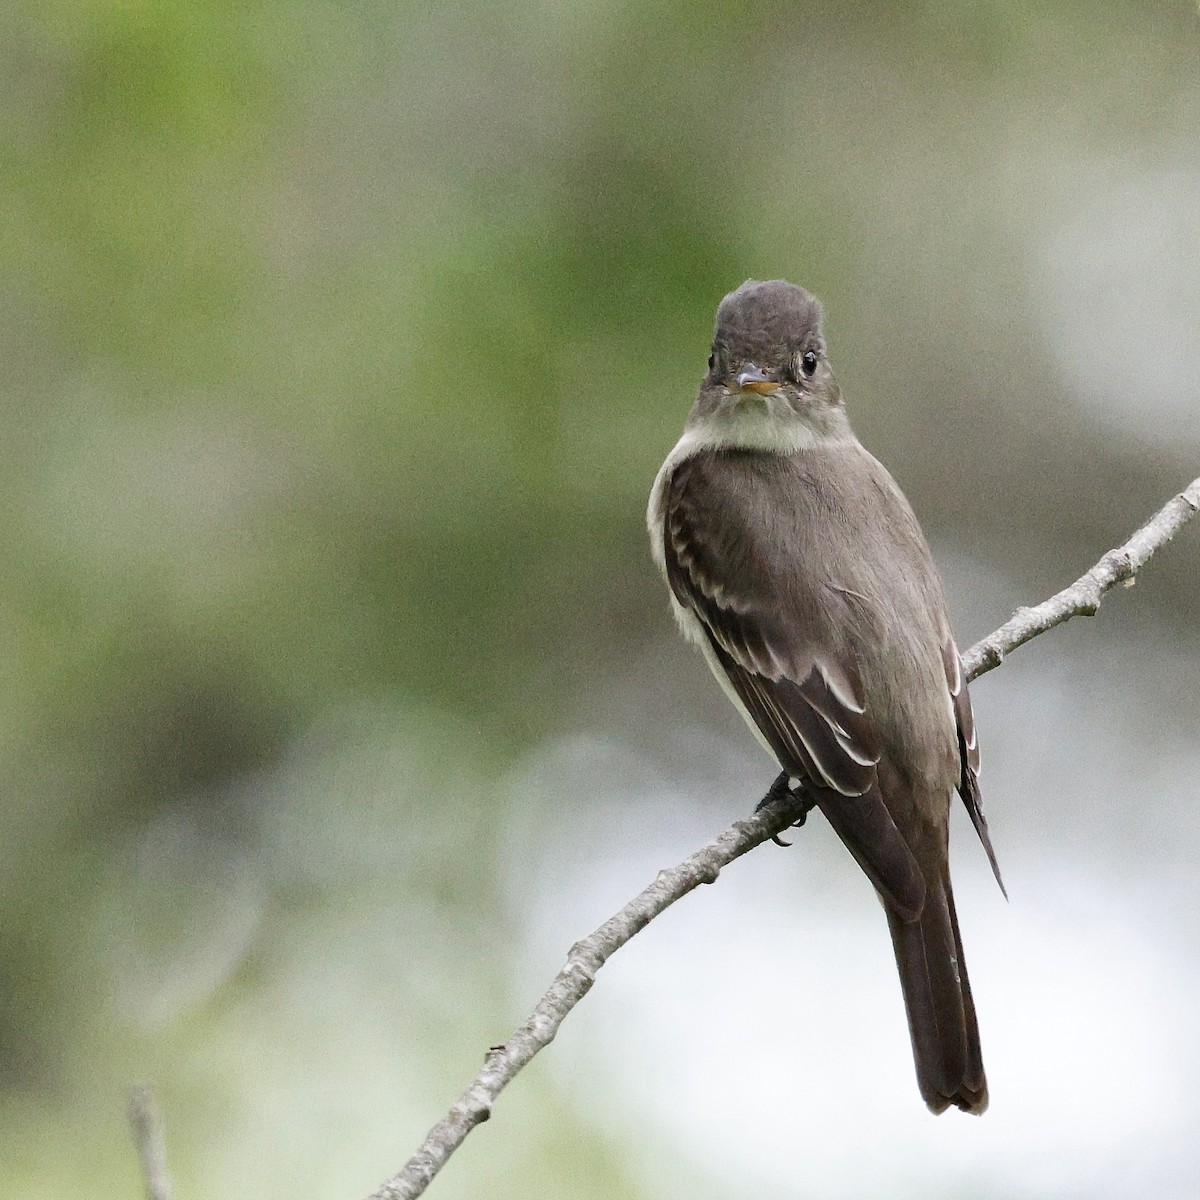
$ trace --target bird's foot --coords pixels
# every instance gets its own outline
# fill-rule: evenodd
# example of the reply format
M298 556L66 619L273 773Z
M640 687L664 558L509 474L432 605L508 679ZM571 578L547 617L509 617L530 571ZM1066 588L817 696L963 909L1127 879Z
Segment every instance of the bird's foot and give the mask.
M791 823L790 828L798 828L804 825L808 814L815 805L815 800L805 796L802 783L791 787L787 772L781 772L772 783L766 794L756 807L756 812L775 801L781 800L786 796L801 804L802 810L797 820ZM793 844L784 840L778 835L772 835L771 841L785 848Z

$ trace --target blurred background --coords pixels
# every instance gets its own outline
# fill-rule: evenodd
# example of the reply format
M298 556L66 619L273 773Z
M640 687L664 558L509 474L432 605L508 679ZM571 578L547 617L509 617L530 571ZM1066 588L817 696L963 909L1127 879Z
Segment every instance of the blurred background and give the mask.
M703 373L715 303L747 276L801 281L825 300L829 343L858 432L909 492L945 572L961 646L1069 582L1200 472L1200 16L1190 2L837 3L219 4L55 0L0 9L0 505L0 1194L133 1197L140 1186L122 1115L126 1085L152 1079L163 1105L179 1198L363 1196L394 1171L533 1004L576 939L757 801L774 771L674 627L645 543L644 500ZM954 875L993 1094L986 1118L929 1117L918 1098L885 923L864 879L819 820L786 851L763 847L638 936L431 1189L443 1197L1194 1197L1200 1189L1200 911L1199 528L1190 528L1100 614L1045 635L975 686L991 826L1012 899L1004 904L958 810Z

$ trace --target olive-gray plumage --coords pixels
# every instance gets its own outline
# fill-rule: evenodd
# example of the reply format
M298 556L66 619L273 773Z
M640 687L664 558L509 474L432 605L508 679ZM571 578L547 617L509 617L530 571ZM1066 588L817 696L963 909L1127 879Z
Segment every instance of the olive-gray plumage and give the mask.
M656 480L648 515L652 543L684 633L698 643L727 693L790 777L799 778L872 882L887 910L923 1098L936 1113L952 1104L976 1114L987 1106L987 1090L948 871L948 823L951 792L958 788L996 869L980 805L977 744L970 705L938 575L919 525L897 484L852 435L826 353L819 303L802 289L782 281L748 282L720 302L709 369L681 438Z

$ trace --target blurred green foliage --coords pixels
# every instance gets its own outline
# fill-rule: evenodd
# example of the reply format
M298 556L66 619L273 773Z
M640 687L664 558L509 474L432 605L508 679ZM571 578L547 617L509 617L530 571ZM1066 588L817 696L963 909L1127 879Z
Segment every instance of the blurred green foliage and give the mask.
M321 1129L331 1151L322 1190L334 1196L394 1168L502 1020L506 931L491 862L503 774L525 749L570 726L578 699L614 659L634 660L667 631L640 524L647 485L681 423L706 353L710 316L719 295L751 274L801 279L831 301L833 346L864 393L886 378L891 347L936 339L942 354L900 413L861 410L866 428L887 431L922 492L922 419L967 443L972 405L1018 441L1028 414L994 407L993 374L1011 342L979 348L1012 319L985 277L1002 278L1016 233L998 216L1029 193L1020 151L1004 141L1069 86L1109 102L1078 135L1142 134L1157 105L1195 86L1193 14L1136 3L841 4L193 4L152 0L53 0L0 13L0 391L7 420L1 446L0 733L0 1191L13 1195L132 1194L132 1166L118 1122L121 1083L144 1069L165 1085L185 1195L283 1194L294 1143ZM426 964L382 969L421 1032L389 1051L388 1003L374 995L368 1050L408 1060L372 1086L406 1079L399 1120L362 1123L332 1100L282 1110L262 1156L247 1131L290 1069L319 1078L321 1046L352 1056L357 1041L328 1032L362 1001L352 993L312 1038L317 1063L285 1056L295 963L308 961L321 996L321 958L353 923L379 923L378 952ZM492 1193L641 1196L617 1149L563 1117L535 1081L511 1120L546 1155L538 1167L492 1145L516 1174ZM934 524L950 532L979 515L934 509ZM998 192L987 160L999 154L1011 174ZM1140 476L1148 495L1162 491L1157 460ZM334 1082L355 1097L359 1077L348 1067Z

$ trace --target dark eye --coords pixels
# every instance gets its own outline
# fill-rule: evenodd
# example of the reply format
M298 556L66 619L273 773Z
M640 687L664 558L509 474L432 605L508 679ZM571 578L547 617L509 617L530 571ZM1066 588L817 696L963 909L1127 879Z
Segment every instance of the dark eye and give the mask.
M708 369L710 373L714 370L716 363L716 358L715 353L710 353L708 360Z
M801 357L800 364L802 372L806 377L810 377L814 374L817 364L817 355L813 350L807 350Z

